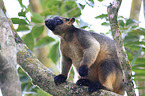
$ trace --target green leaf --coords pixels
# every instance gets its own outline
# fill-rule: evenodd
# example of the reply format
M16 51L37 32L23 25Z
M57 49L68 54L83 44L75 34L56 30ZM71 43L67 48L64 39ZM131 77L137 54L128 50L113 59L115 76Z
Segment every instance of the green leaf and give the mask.
M133 65L136 60L140 55L142 51L142 46L138 51L137 53L130 64L131 64L132 67Z
M58 60L60 56L59 47L59 42L58 42L52 46L48 55L49 59L50 57L55 64Z
M37 91L37 95L34 96L53 96L44 91L39 88Z
M97 1L102 2L104 0L99 0Z
M133 80L138 81L145 81L145 79L135 79L137 78L133 79Z
M88 0L87 4L92 7L94 6L94 0Z
M54 41L56 40L48 36L46 36L44 37L40 40L38 41L35 47L36 48L40 48L45 46L49 44Z
M136 87L136 89L145 89L145 87ZM144 95L142 94L141 96L144 96L145 94Z
M145 76L145 73L134 73L136 74L132 76Z
M98 19L101 19L108 18L108 15L106 14L102 14L100 15L94 18Z
M39 14L33 13L31 19L32 22L37 23L43 23L44 21L43 17Z
M19 31L26 31L30 30L28 26L24 25L19 25L16 31L18 32Z
M32 34L30 33L26 34L23 38L23 40L30 50L32 51L34 47L34 38Z
M136 64L140 64L145 62L145 58L138 58L135 62Z
M22 11L18 13L18 16L26 17L26 11L20 10Z
M126 24L126 26L129 26L134 24L135 23L140 23L133 19L127 19Z
M21 6L21 7L25 7L22 2L22 0L18 0L18 1Z
M131 42L131 39L130 42L126 42L125 45L125 46L132 45L132 46L135 45L145 45L145 42L135 41ZM133 38L132 37L132 39L133 39Z
M104 21L101 25L105 26L109 26L109 23L105 22Z
M23 19L15 18L11 18L11 19L14 25L15 24L19 24L24 25L28 25L28 23Z
M68 2L65 1L61 3L60 10L60 14L62 14L62 16L75 17L77 17L81 15L81 11L78 7L75 1L66 1ZM64 14L63 15L63 13L64 13Z
M131 67L133 68L140 67L145 67L145 63L141 64L135 64Z
M123 20L117 20L119 21L119 25L122 27L124 27L124 25L125 25Z
M44 25L36 25L32 28L31 32L36 39L38 37L43 33L44 29Z
M93 3L94 5L94 0L87 0Z
M80 3L79 2L79 7L82 9L84 9L85 5L83 5Z

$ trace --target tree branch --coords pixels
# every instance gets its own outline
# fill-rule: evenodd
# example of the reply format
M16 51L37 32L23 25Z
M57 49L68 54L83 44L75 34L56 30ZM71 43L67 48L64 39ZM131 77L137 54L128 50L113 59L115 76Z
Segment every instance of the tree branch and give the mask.
M132 78L131 73L131 68L127 55L125 51L123 40L121 34L121 30L120 32L118 21L117 22L118 11L120 7L122 0L114 0L114 2L108 6L108 15L111 29L112 33L115 43L117 51L117 55L118 53L120 63L124 72L123 71L124 75L125 89L126 89L128 96L135 96L135 92Z
M16 45L15 43L13 34L6 17L1 8L0 6L0 81L1 85L0 87L2 91L3 96L20 96L22 95L21 90L21 86L18 74L16 70L17 65L16 58Z

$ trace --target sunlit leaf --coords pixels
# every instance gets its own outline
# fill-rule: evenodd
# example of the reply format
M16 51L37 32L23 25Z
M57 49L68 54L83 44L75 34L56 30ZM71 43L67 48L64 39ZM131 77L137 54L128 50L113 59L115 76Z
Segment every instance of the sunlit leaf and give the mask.
M20 10L22 11L18 13L18 16L26 17L26 11Z
M145 73L134 73L136 74L132 76L145 76ZM144 70L145 70L145 69L144 68Z
M123 20L117 20L119 21L119 25L122 27L124 27L125 24Z
M45 46L49 44L54 41L56 40L48 36L46 36L44 37L40 40L38 41L35 47L36 48L40 48Z
M59 57L60 57L59 46L59 42L58 42L52 46L48 55L49 59L50 57L55 64L57 62Z
M23 5L22 0L18 0L19 3L21 7L26 8L24 4Z
M133 80L138 81L145 81L145 79L135 79L137 78L133 79Z
M16 31L18 32L19 31L26 31L30 30L28 26L26 25L19 25Z
M97 0L101 2L104 0Z
M94 18L99 19L103 19L108 18L108 15L106 14L102 14Z
M88 0L87 4L92 7L94 6L94 0Z
M44 91L40 89L38 89L37 92L37 96L53 96Z
M66 1L68 2L63 2L60 7L60 13L65 13L61 15L65 16L72 17L77 17L81 15L81 10L80 10L75 2L76 1Z
M18 24L25 25L29 24L23 19L15 18L11 18L11 19L13 23L14 24Z
M135 23L140 23L136 21L137 20L131 19L127 19L126 24L126 26L129 26Z
M145 89L145 87L136 87L136 89ZM141 96L144 96L145 94L144 95L142 94Z
M84 9L85 5L83 5L79 3L79 7L81 10Z
M109 23L105 22L104 21L101 25L105 26L109 26Z
M39 14L35 13L33 13L31 19L32 22L37 23L43 23L44 21L43 17Z
M36 25L32 28L31 32L36 39L38 37L43 33L44 29L44 25Z
M131 42L126 42L125 44L126 46L131 45L145 45L145 42L135 41L134 42L130 41Z
M142 49L142 47L141 47L136 54L130 64L132 65L130 66L132 66L141 53Z
M137 64L145 63L145 58L139 58L134 62Z
M34 38L32 34L30 33L26 34L23 38L23 40L30 50L32 51L34 47Z
M131 67L134 68L141 67L145 67L145 63L141 64L135 64Z

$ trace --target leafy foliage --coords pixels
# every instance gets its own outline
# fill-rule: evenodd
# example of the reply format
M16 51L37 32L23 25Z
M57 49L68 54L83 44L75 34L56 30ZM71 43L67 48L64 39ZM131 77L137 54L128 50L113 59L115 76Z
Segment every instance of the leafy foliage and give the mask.
M50 53L49 53L48 57L52 59L52 60L56 65L56 61L57 63L59 56L60 58L59 46L59 42L57 42L57 43L53 45L50 49Z
M36 43L35 48L40 48L45 46L49 44L54 41L56 40L48 36L46 36L44 37Z
M44 29L44 25L35 25L35 27L34 25L31 31L31 32L36 39L38 37L43 33Z

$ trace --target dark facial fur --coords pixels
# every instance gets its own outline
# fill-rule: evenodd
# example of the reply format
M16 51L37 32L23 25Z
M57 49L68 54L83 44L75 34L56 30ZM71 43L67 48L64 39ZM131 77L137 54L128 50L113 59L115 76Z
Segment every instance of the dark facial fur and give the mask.
M63 19L62 21L59 17L55 17L51 19L47 19L45 20L45 24L51 31L55 31L54 30L57 25L63 24Z
M61 17L63 18L59 17L55 16L57 17L54 17L50 19L46 19L45 21L45 25L52 31L54 31L56 27L57 26L68 22L68 24L73 23L75 21L75 17L74 19L73 17L68 19L69 18L65 18Z

